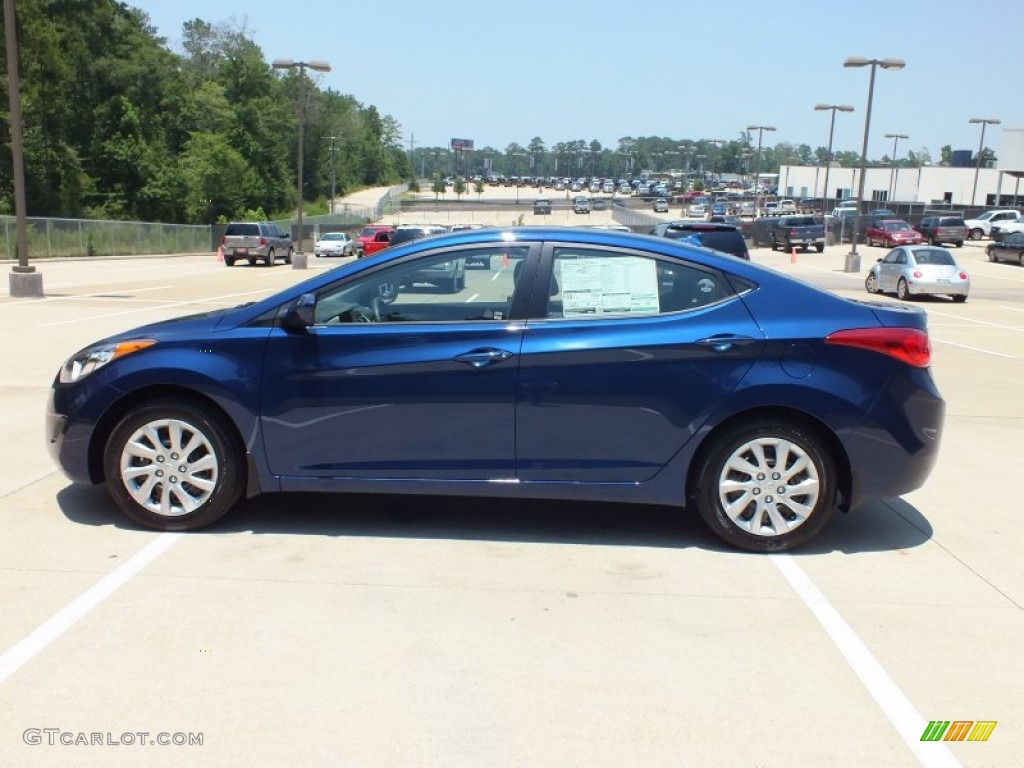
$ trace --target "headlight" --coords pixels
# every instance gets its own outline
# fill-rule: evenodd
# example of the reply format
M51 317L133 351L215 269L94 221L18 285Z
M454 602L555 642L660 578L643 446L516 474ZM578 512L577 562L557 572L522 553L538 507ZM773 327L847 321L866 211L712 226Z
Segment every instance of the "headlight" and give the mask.
M69 359L62 367L59 379L61 383L70 383L78 381L112 361L154 345L157 341L150 339L139 339L113 343L103 344L87 348Z

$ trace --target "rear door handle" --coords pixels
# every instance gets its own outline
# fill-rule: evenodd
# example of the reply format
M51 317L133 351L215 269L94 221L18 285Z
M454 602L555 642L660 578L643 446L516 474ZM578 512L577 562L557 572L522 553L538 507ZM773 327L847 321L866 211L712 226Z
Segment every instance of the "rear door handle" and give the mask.
M730 350L735 347L748 345L759 341L752 337L742 335L726 334L720 334L698 340L694 343L701 346L710 347L717 352L725 352Z
M466 363L476 368L481 368L491 364L511 358L513 353L506 350L494 348L484 348L475 350L456 356L455 360Z

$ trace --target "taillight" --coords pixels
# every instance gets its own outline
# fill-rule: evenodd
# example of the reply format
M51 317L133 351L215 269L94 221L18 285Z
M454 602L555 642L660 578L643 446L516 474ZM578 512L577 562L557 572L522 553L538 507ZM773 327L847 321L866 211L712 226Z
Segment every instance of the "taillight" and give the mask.
M789 238L793 238L797 236L797 230L795 229L791 229L788 234Z
M912 274L913 277L916 278L920 279L924 275L919 270L915 270Z
M262 247L266 245L266 239L263 237L261 237L260 240L260 246Z
M960 271L959 274L959 279L964 280L968 279L968 274L964 271Z
M825 343L855 347L884 354L914 367L924 368L930 366L930 344L927 332L919 329L905 328L880 327L876 328L853 329L838 331L826 337Z

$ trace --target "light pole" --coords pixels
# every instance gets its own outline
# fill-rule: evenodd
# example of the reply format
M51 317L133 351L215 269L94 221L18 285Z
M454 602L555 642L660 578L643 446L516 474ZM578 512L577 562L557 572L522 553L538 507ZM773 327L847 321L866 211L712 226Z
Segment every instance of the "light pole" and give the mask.
M859 234L861 214L861 209L864 193L866 170L866 155L869 136L876 68L899 70L905 68L905 62L901 59L892 58L878 59L869 59L861 57L848 57L842 65L846 68L855 68L870 66L869 88L860 166L860 176L858 184L857 209L857 214L854 218L851 253L847 254L844 272L860 272L860 259L857 249L857 242Z
M900 139L907 139L910 137L904 134L886 133L884 138L890 138L894 139L894 145L892 159L892 166L890 176L889 190L887 199L890 200L895 196L895 183L897 167L896 166L896 160L897 144Z
M13 182L15 202L16 236L18 264L14 266L9 277L9 288L11 297L43 297L42 276L28 262L26 205L22 124L20 100L14 0L4 0L3 11L10 114L11 154L13 169Z
M311 69L322 72L331 72L331 65L325 61L315 60L307 62L288 59L274 59L271 66L276 69L298 69L300 81L299 92L299 101L297 155L297 230L298 246L295 256L301 255L301 258L293 258L292 266L296 269L305 269L306 265L305 255L302 250L303 238L303 168L305 103L304 99L305 81L305 69Z
M968 123L977 124L981 124L982 128L978 151L976 161L976 169L972 193L971 206L975 205L976 192L977 188L984 142L985 129L988 124L1000 124L1001 120L993 118L971 118Z
M335 212L336 174L336 169L335 152L336 154L335 140L340 137L332 135L321 138L330 139L329 151L329 155L331 167L331 185L330 212L333 216Z
M711 158L711 174L714 179L718 153L720 146L729 143L725 140L715 139L706 139L705 141L713 145L713 152Z
M755 174L755 188L757 215L760 211L761 205L761 189L759 179L760 170L762 166L762 142L764 130L773 132L777 129L773 126L759 125L751 125L746 127L748 131L757 130L759 134L757 152L757 168Z
M825 215L827 206L828 192L829 173L832 161L832 152L835 117L837 111L844 112L850 112L854 111L854 107L847 105L836 105L818 104L813 108L817 111L831 110L830 128L826 160L826 166L824 184L824 188L822 198L822 214Z

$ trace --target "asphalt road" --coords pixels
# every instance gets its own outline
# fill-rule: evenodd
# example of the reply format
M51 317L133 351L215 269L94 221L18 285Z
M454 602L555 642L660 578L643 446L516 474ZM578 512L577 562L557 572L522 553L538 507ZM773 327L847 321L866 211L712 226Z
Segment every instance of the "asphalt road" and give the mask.
M0 472L0 766L266 765L411 766L808 766L1024 766L1024 587L1018 503L999 478L1014 467L1024 419L1018 374L1024 370L1024 268L984 261L983 242L958 251L973 276L969 302L922 301L930 316L935 377L949 405L941 460L923 490L839 516L813 545L792 555L758 556L727 550L694 517L659 508L411 497L282 495L253 498L209 532L185 535L141 531L121 518L102 488L72 487L49 461L42 429L47 389L62 360L92 340L131 326L256 299L310 274L284 266L226 268L212 256L43 263L45 300L0 299L5 365L0 375L6 457ZM759 249L752 258L845 295L866 299L861 275L842 273L844 246L796 258ZM997 721L988 741L932 744L919 741L931 720ZM468 270L467 294L502 271ZM862 249L865 269L881 249ZM338 262L311 259L311 272Z

